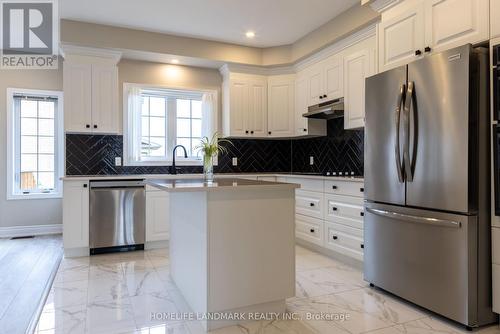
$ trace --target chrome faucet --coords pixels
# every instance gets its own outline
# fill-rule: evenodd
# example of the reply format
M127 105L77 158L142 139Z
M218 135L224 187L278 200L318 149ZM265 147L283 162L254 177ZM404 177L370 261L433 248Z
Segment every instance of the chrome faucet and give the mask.
M184 157L186 158L188 157L186 149L183 145L176 145L173 149L172 155L173 155L172 161L172 165L170 168L170 174L177 174L176 161L176 152L177 148L181 147L183 149L184 153Z

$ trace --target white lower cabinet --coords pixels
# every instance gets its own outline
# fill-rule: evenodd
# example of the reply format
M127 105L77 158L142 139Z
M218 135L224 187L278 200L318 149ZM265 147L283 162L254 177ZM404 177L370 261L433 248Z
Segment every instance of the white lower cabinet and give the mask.
M325 247L351 257L363 261L363 251L364 247L363 240L363 230L329 222L325 222Z
M87 248L89 247L89 181L65 181L63 188L63 243L65 252L72 250L76 251L77 253L71 254L72 256L81 255L86 255L77 251L78 249Z
M296 190L296 238L316 245L362 262L364 253L363 234L363 219L364 215L363 204L363 183L358 180L354 181L333 179L323 180L288 177L285 182L301 184L301 188Z
M492 258L493 266L492 264L493 298L493 311L500 314L500 228L494 227L492 229Z
M147 186L146 193L146 242L157 241L169 240L169 193L161 190L151 189Z
M324 239L323 235L324 229L324 224L322 220L298 214L296 214L295 222L296 224L296 237L302 239L320 246L322 246Z

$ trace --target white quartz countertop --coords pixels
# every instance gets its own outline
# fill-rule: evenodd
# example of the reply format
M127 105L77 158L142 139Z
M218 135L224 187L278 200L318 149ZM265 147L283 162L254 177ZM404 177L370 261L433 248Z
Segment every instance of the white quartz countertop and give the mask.
M290 183L274 182L233 178L218 178L211 182L208 182L203 179L192 179L188 178L186 179L151 179L144 181L148 185L169 192L188 192L211 191L251 189L257 188L260 189L268 189L285 188L292 189L299 188L299 185Z
M128 174L126 175L99 175L77 176L65 176L61 178L64 181L72 181L113 180L144 179L146 180L153 179L157 180L162 179L168 180L185 179L200 179L204 176L201 174L175 174L177 175L169 174ZM242 173L236 174L222 173L220 174L215 174L215 179L226 178L237 178L260 177L274 177L297 178L307 179L330 180L335 180L357 182L363 183L364 179L361 177L339 176L329 176L306 174L275 173Z

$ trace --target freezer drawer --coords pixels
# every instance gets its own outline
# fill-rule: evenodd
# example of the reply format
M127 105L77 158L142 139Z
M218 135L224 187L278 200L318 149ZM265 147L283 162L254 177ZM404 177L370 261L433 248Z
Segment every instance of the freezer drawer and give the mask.
M365 280L401 297L458 322L471 326L478 324L477 283L477 217L442 213L385 205L367 203L365 208L364 253L364 276Z

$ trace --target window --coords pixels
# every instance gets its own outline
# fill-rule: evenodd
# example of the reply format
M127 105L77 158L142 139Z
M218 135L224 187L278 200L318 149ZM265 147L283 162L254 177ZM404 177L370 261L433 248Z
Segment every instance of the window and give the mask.
M63 171L62 154L62 92L14 89L7 89L8 115L8 152L9 156L8 173L8 199L61 197L61 183L59 179Z
M215 119L216 93L214 92L144 87L129 84L125 84L124 96L128 99L124 128L125 164L130 165L165 165L171 162L173 149L177 144L185 147L188 156L185 160L183 150L177 150L176 157L179 164L201 164L201 154L196 148L203 136L210 135L214 129L212 123Z

